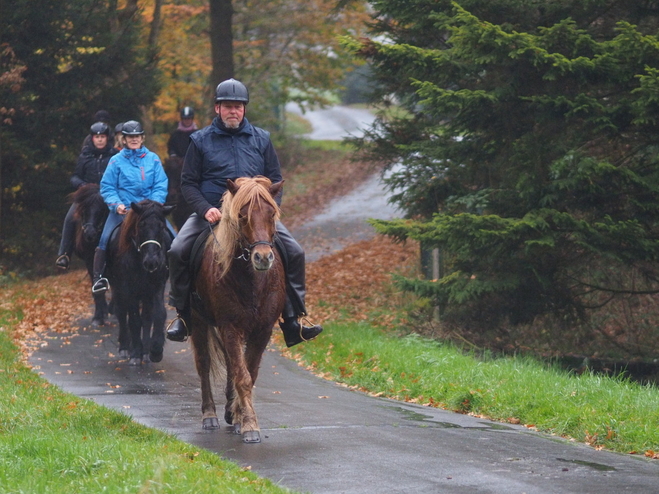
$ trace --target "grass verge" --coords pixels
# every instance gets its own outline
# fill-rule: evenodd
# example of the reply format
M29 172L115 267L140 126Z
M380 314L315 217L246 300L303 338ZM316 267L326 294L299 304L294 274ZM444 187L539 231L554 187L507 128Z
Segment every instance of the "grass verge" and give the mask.
M278 493L291 492L209 452L186 444L163 432L137 424L127 416L66 393L37 376L21 362L19 351L11 340L12 330L22 316L5 298L0 310L0 490L6 493L55 494L76 492L135 493Z
M341 322L326 325L322 337L309 344L296 346L292 354L300 363L320 376L371 394L471 414L509 423L524 424L531 428L584 442L596 448L628 453L637 453L656 458L659 450L659 390L652 386L638 384L622 378L614 379L588 373L576 375L525 357L481 358L466 354L454 346L412 334L402 338L366 323Z

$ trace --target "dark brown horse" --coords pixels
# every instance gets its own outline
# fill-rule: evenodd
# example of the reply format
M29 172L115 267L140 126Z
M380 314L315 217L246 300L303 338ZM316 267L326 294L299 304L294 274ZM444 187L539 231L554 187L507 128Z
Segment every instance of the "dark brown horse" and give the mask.
M74 215L76 226L76 233L74 251L84 262L91 281L93 272L93 264L94 252L98 244L109 210L100 193L99 185L90 183L79 188L69 196L76 207ZM108 311L108 307L104 291L93 295L95 306L95 311L92 320L92 326L104 326Z
M108 261L107 274L113 293L114 312L119 322L119 357L129 357L129 365L139 365L143 363L162 361L164 344L164 326L166 318L166 309L164 303L164 295L165 285L168 278L167 252L171 244L172 238L166 224L166 216L173 208L151 200L144 200L138 203L132 203L128 214L119 229L119 234L111 237L108 247Z
M262 355L271 337L273 326L282 312L285 301L285 286L283 264L274 245L275 224L279 216L279 209L274 199L281 189L283 182L272 184L266 177L240 178L234 182L227 180L228 189L223 198L222 219L214 229L205 246L201 267L196 277L195 288L200 300L193 303L192 328L191 337L197 371L201 380L203 429L218 429L219 425L209 375L220 376L226 371L226 401L224 418L247 443L260 442L259 426L253 404L252 390L257 378Z
M171 156L165 160L163 165L168 179L168 192L166 204L176 206L171 214L173 222L177 229L180 230L184 223L192 213L192 209L183 196L181 190L181 174L183 163L183 158L176 156Z

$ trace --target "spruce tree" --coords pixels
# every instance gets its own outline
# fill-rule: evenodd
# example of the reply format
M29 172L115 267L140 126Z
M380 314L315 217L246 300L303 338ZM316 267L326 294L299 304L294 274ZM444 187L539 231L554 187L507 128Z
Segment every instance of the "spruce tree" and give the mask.
M371 64L374 74L374 100L388 99L408 110L404 117L380 119L364 138L356 140L365 156L402 166L388 181L397 204L408 214L405 220L373 221L379 232L401 239L412 238L442 249L445 275L439 280L400 279L403 287L438 301L447 319L482 328L530 322L545 314L571 323L588 319L589 309L604 305L617 296L659 292L659 125L659 12L653 2L586 0L544 2L493 0L474 0L461 2L376 0L372 39L346 39L345 44Z

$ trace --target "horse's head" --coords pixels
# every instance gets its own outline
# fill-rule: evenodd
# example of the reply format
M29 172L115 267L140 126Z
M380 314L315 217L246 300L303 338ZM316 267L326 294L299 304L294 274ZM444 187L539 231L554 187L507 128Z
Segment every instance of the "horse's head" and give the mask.
M71 196L72 200L76 205L75 219L79 222L81 228L79 241L89 244L97 244L99 240L106 219L108 215L108 208L100 194L100 189L98 184L89 183L76 190Z
M266 177L259 176L252 178L243 177L235 181L227 180L227 192L223 198L222 217L219 227L220 235L223 239L220 244L236 246L236 250L232 251L227 250L220 262L227 271L230 263L230 256L234 256L237 249L240 259L249 259L255 271L267 271L272 267L275 259L274 246L273 242L276 231L276 222L279 218L280 210L274 199L281 190L284 181L273 184Z
M144 200L137 203L131 203L131 208L124 222L121 233L119 252L123 252L133 245L137 250L140 256L142 265L147 272L154 272L166 266L166 253L170 243L169 232L166 225L166 216L173 210L173 206L165 206L157 202L149 200Z

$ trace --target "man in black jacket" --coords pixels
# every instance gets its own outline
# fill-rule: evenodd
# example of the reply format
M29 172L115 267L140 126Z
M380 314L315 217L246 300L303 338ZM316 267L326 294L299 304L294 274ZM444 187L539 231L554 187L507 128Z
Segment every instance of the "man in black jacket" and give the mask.
M167 338L173 341L183 341L188 337L190 278L188 264L195 239L204 230L221 219L220 205L222 196L226 189L226 180L247 176L263 175L275 183L282 180L280 164L268 132L262 129L251 125L245 117L245 110L250 98L247 89L240 81L230 79L219 84L216 89L215 108L217 116L210 125L191 135L191 141L186 153L181 178L181 188L183 195L194 212L180 230L169 251L170 285L170 304L176 308L177 316L167 329ZM284 226L278 221L277 233L286 250L287 299L280 325L288 347L315 338L322 330L321 325L303 326L297 320L306 314L305 300L305 266L304 251Z
M111 145L109 138L111 129L105 122L99 121L90 126L89 143L85 145L78 159L75 170L69 181L75 190L88 183L94 183L99 184L110 158L119 151ZM74 215L76 206L74 202L70 207L65 217L63 225L61 241L56 262L57 267L68 270L75 240L75 224Z

